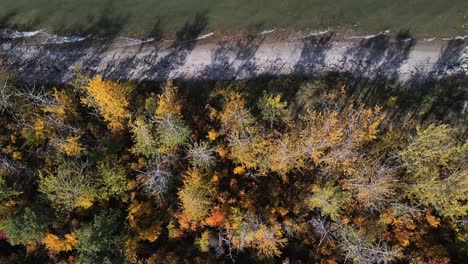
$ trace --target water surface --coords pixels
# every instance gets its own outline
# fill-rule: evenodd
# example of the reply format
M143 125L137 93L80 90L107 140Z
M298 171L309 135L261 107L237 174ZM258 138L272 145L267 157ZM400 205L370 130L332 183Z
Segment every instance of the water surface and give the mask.
M467 22L468 10L468 1L464 0L0 0L0 23L10 25L19 25L28 29L43 29L56 33L87 33L141 35L162 31L177 31L198 14L200 26L207 30L252 29L265 29L279 27L290 28L344 29L356 27L360 30L372 32L388 29L396 30L407 29L420 36L444 36L465 34L463 27Z

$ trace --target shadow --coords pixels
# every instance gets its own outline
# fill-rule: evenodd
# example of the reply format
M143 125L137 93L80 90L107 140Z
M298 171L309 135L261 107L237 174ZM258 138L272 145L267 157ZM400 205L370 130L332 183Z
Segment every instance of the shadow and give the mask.
M142 40L119 37L128 19L128 15L112 14L112 6L102 14L90 20L95 21L79 32L91 35L88 39L74 43L42 43L42 36L30 38L8 40L8 45L2 45L0 49L3 59L4 65L12 71L18 78L28 82L46 84L64 84L73 78L73 68L77 67L82 69L83 73L89 75L102 74L105 78L121 80L135 80L142 81L146 79L157 80L166 80L185 63L187 57L195 46L198 40L199 35L204 31L208 24L208 18L205 12L197 14L192 21L188 22L175 34L176 38L162 53L161 41L163 33L161 27L161 22L158 18L149 34L148 38ZM70 28L64 28L64 31L70 31Z
M181 76L176 76L177 69L184 65L188 56L195 46L198 40L198 36L204 31L208 24L208 17L206 13L197 13L192 22L186 22L182 29L176 32L176 38L174 41L161 57L159 57L156 50L144 57L144 62L147 66L145 70L142 70L139 74L139 81L152 80L165 80L172 78L183 77Z
M116 52L113 53L106 66L100 73L107 78L115 80L120 80L139 79L138 72L134 71L143 64L154 62L156 59L161 47L160 48L163 32L161 25L161 21L158 19L149 32L148 37L142 40L140 44L136 45L131 45L121 48Z
M18 31L29 31L38 30L37 26L40 25L43 20L43 19L36 15L37 16L28 16L28 20L27 22L23 22L19 24L13 22L14 18L20 14L17 10L13 9L6 14L0 18L0 29L5 28Z
M11 20L17 15L17 11L15 10L11 10L4 15L0 17L0 29L11 28L14 26L11 24Z
M316 44L310 47L304 46L300 59L295 68L300 74L288 85L289 89L282 89L283 99L287 101L296 115L307 109L321 108L323 94L332 91L344 88L346 95L341 105L365 105L372 107L378 105L383 107L387 114L382 129L389 123L397 124L408 117L422 124L438 122L448 123L457 129L462 137L466 138L468 131L466 124L468 120L468 77L461 71L457 71L457 67L461 67L463 50L466 45L463 40L451 40L441 51L441 55L435 64L424 64L416 70L406 73L405 79L400 79L401 70L416 42L408 31L402 31L394 39L382 34L373 38L361 40L347 50L344 57L341 70L324 72L317 77L307 73L318 72L323 61L320 56L308 56L308 54L317 54ZM271 84L277 85L279 78L273 78L268 85L258 89L272 91ZM450 70L454 70L454 74L450 74Z
M398 70L408 58L409 54L416 43L415 37L414 39L408 31L400 31L395 40L391 40L388 35L381 33L371 38L362 40L356 45L351 46L345 53L345 59L344 63L348 65L350 73L358 76L375 77L379 77L379 75L385 75L389 79L398 79Z
M448 42L446 47L441 50L441 54L435 65L435 69L440 72L448 70L453 70L460 67L462 62L462 58L463 50L465 49L466 45L465 41L460 39L453 39Z
M216 49L212 53L210 63L196 74L196 78L199 80L227 81L231 81L237 79L248 79L256 76L256 66L253 58L256 52L265 39L263 36L248 35L248 36L235 42L231 41L224 41L218 44Z
M410 29L402 29L397 33L396 37L397 41L404 41L404 40L413 38L413 34L412 36L411 31Z
M95 70L99 67L104 58L104 54L108 52L116 39L122 31L129 18L129 14L123 15L112 15L114 8L111 6L105 9L101 15L93 19L94 21L82 32L86 35L91 35L96 36L86 43L80 43L87 45L87 54L90 54L84 60L82 64L82 69L85 74L94 75L98 72Z
M191 22L186 22L181 30L177 31L176 34L176 39L174 45L186 45L191 46L192 44L208 25L208 17L206 12L204 13L197 13L194 18L195 19Z
M395 93L398 93L398 99L396 103L400 111L410 115L415 119L422 123L429 122L442 122L450 124L458 130L462 138L466 138L468 131L466 124L468 120L467 101L468 103L468 79L466 73L459 71L462 63L463 53L466 44L464 40L451 39L441 51L438 60L432 67L424 66L413 72L407 81L396 89ZM391 118L397 120L403 116L395 112Z
M344 56L343 66L347 67L348 72L356 76L369 76L376 75L381 61L383 60L387 50L389 47L389 36L381 34L374 37L367 39L362 40L356 44L347 49Z
M147 34L147 38L152 38L156 41L161 41L163 36L163 32L162 23L160 19L156 19L156 21L148 32Z
M371 38L362 40L348 48L345 53L341 68L353 77L352 80L345 83L347 92L352 100L357 104L361 103L370 104L374 103L371 98L376 98L376 93L380 93L379 98L383 95L388 95L381 89L382 83L391 85L398 82L400 78L400 69L407 60L411 51L415 45L416 41L409 31L401 31L393 40L386 34L381 33Z
M318 74L324 69L326 56L327 52L332 46L332 40L335 33L328 33L328 34L317 36L312 36L307 38L303 40L303 47L301 52L300 57L294 68L293 73L294 75L303 76L313 76Z
M130 17L127 13L122 14L119 7L116 7L116 2L111 0L103 0L100 2L106 2L104 8L92 7L85 11L85 17L82 21L70 20L70 15L74 15L74 11L70 11L70 13L58 13L54 14L54 20L47 23L44 25L48 25L48 32L51 33L63 36L90 35L101 37L111 38L121 33L122 29L127 23ZM37 29L40 25L42 30L43 26L36 18L35 21L29 23ZM46 17L48 15L43 13L47 10L37 10L37 16Z
M103 11L99 17L91 19L91 24L83 31L79 33L86 35L93 35L105 37L110 39L114 38L119 34L120 34L124 26L127 22L129 18L128 14L124 15L114 14L114 10L112 6L110 6Z
M3 45L1 49L3 62L18 78L35 83L48 84L58 84L67 82L72 76L74 66L84 66L84 71L87 75L96 73L92 69L98 66L102 59L102 55L108 50L115 39L120 33L128 18L128 15L113 15L111 6L100 15L86 28L81 30L63 27L63 32L79 31L89 37L85 40L77 42L48 43L44 41L43 36L21 39L7 40L12 45Z
M424 64L408 73L403 84L400 79L401 70L416 42L409 31L401 31L395 38L382 34L352 42L343 54L343 58L334 69L327 60L333 41L333 34L314 36L304 39L300 52L291 52L300 57L292 67L292 75L281 69L288 58L277 56L274 50L266 60L256 60L260 48L265 42L265 36L252 34L236 41L220 41L213 50L207 45L210 58L193 56L195 61L188 63L189 56L193 51L208 23L207 14L198 14L175 34L176 38L168 43L162 40L161 22L157 18L149 36L153 39L135 40L118 36L128 17L103 14L91 28L98 28L107 23L113 23L113 27L106 33L108 37L95 37L76 43L32 45L23 40L13 40L0 46L4 66L20 79L30 83L51 84L63 84L74 78L72 68L79 67L88 75L102 74L107 79L148 83L153 91L159 82L169 79L175 79L187 83L184 96L204 106L210 91L219 87L231 87L245 94L248 102L253 106L263 91L282 94L284 100L296 106L295 113L318 104L324 92L345 87L347 101L357 105L386 105L392 97L396 98L388 110L388 119L397 120L408 113L420 120L468 120L466 106L468 91L466 75L446 75L445 71L460 67L465 41L453 39L447 43L435 64ZM204 45L195 52L206 52ZM131 41L144 41L133 45Z
M236 41L222 41L217 44L216 49L212 50L208 63L204 64L196 73L188 77L181 78L180 84L182 89L179 90L184 98L188 98L190 103L186 108L189 123L194 127L199 127L201 132L209 121L200 119L194 120L191 119L190 113L204 111L204 108L210 97L210 95L214 90L226 88L237 82L237 80L250 80L256 79L257 69L255 62L253 58L257 50L264 40L263 36L249 35ZM248 81L238 81L244 84L250 83ZM255 89L249 91L250 95Z

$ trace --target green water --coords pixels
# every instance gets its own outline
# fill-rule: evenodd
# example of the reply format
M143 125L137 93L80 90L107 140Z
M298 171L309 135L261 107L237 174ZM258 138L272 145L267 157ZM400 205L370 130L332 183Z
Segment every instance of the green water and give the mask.
M18 25L30 29L46 29L57 33L99 32L103 34L112 33L131 35L145 35L157 26L158 30L167 31L176 31L197 14L205 15L207 24L203 31L238 29L264 29L273 27L294 28L350 28L356 23L359 30L372 32L384 29L400 30L407 29L419 36L442 36L464 34L463 25L467 23L468 9L468 0L103 0L102 0L0 0L0 22L5 25Z

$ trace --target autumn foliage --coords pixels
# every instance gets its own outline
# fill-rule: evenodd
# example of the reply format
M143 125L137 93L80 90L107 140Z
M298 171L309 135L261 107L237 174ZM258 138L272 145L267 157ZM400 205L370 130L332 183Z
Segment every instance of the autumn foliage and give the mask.
M46 234L42 242L43 242L46 248L51 251L54 252L70 251L73 250L77 242L76 235L77 234L74 232L65 235L63 239L55 235L50 233Z
M126 108L129 106L128 96L132 89L128 85L107 80L103 80L101 76L98 75L91 79L90 79L88 84L85 88L86 96L81 99L81 102L88 107L95 108L107 123L110 130L117 132L124 130L127 121L130 115Z
M353 263L462 263L468 251L468 145L463 126L452 124L448 118L438 119L419 108L403 113L399 112L397 95L392 94L380 101L363 100L351 79L334 77L330 80L274 79L254 85L250 81L199 85L173 81L157 84L133 84L106 80L99 76L89 77L79 74L73 82L62 87L26 91L12 96L17 107L9 104L0 119L0 263Z

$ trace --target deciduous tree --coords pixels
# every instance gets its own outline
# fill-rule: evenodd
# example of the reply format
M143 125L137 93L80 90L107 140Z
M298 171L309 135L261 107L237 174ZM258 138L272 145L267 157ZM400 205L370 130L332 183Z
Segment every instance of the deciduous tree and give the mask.
M184 213L187 215L190 220L196 221L200 221L204 219L208 214L210 210L213 200L215 193L215 188L211 180L208 175L196 169L189 169L186 174L184 178L184 183L183 187L179 190L178 194L181 201L181 205Z
M129 105L128 99L133 88L131 85L107 80L103 80L102 76L98 75L88 81L89 82L85 88L85 96L80 100L84 105L95 109L104 119L107 123L110 130L114 132L121 132L126 128L127 120L131 117L127 109Z
M409 198L414 202L423 206L431 206L441 215L450 219L455 219L467 216L468 212L468 204L466 203L468 195L468 168L467 164L468 150L468 143L459 143L451 136L452 132L450 127L446 125L435 126L430 124L426 129L419 129L416 136L406 149L400 151L400 157L406 168L408 184L406 191Z

